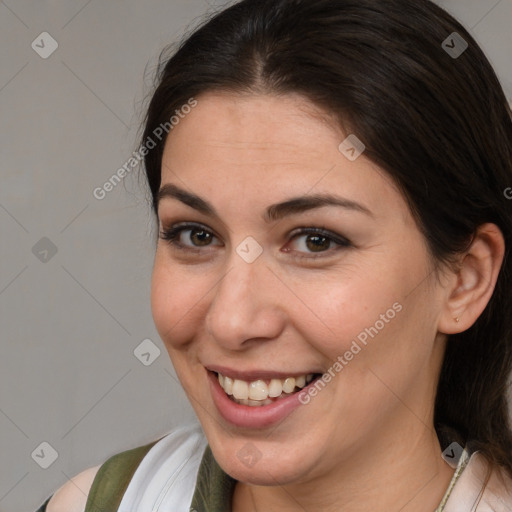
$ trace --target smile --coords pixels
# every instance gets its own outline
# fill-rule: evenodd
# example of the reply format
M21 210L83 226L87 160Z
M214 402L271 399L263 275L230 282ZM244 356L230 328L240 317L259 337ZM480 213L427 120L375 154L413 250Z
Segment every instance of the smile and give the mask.
M277 401L292 395L298 392L314 379L315 374L309 374L293 377L287 377L283 379L275 378L265 380L261 379L251 381L247 381L231 378L220 373L217 373L218 381L221 387L231 400L239 404L254 407L269 405Z

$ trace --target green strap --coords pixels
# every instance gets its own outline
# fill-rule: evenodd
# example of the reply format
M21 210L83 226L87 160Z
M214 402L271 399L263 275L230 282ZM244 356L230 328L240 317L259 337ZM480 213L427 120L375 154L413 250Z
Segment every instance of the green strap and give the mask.
M149 451L161 438L146 445L119 453L111 457L103 463L96 475L90 490L86 504L85 512L116 512L118 509L127 488L137 468L142 460Z
M196 482L196 486L191 506L191 511L200 512L231 512L231 503L236 481L224 472L220 467L213 456L211 449L208 445L203 455Z

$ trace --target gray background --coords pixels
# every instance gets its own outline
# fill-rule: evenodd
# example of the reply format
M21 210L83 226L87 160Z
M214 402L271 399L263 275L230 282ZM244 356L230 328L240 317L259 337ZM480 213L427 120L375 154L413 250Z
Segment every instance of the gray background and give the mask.
M0 0L0 235L0 324L1 328L0 389L0 512L32 511L72 476L118 452L154 440L181 423L195 420L193 413L176 379L166 352L152 323L149 298L153 245L152 219L144 188L139 184L135 170L102 200L94 199L92 192L110 178L135 150L143 100L151 85L152 72L160 49L198 23L204 14L224 3L201 0L67 0ZM512 0L448 0L439 2L463 22L481 44L497 70L508 97L512 100L512 67L509 61L512 47ZM41 43L38 35L46 31L58 42L58 49L45 60L30 46L35 39L47 52L50 40ZM140 361L133 353L144 339L151 339L149 354ZM52 450L41 443L47 441L59 456L46 470L40 466L51 462ZM142 76L148 63L149 77ZM156 346L162 353L155 360Z

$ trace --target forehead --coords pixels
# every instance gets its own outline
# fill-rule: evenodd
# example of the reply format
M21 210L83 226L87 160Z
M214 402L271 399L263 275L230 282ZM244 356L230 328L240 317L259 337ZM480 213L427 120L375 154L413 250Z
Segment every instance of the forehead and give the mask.
M385 207L387 202L403 209L405 205L394 183L387 174L363 155L352 162L340 152L339 146L347 137L328 115L301 96L244 95L221 93L207 93L197 98L197 106L174 127L167 138L162 163L162 184L170 182L193 189L198 194L213 195L217 192L231 193L232 199L241 199L240 193L246 197L257 196L264 205L281 199L286 196L320 192L338 193L357 201L375 204L375 208Z
M336 144L342 133L333 133L334 125L329 126L318 109L304 98L297 95L278 96L268 95L246 95L223 93L206 93L197 99L197 106L170 132L163 156L185 142L192 144L194 149L203 152L209 150L212 154L224 157L234 154L244 153L248 156L277 159L279 161L289 160L297 151L312 158L320 158L322 154L320 145Z

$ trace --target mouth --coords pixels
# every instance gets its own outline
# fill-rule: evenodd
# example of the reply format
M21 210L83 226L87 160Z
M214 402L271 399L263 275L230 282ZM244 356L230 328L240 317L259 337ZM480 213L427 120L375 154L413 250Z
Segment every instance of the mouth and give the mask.
M230 425L237 428L250 429L263 429L282 422L294 411L300 408L304 403L300 398L301 393L306 392L321 377L322 373L287 373L261 370L243 371L217 366L215 367L205 367L212 399L220 416ZM308 415L312 410L307 408Z
M322 374L312 373L282 378L277 377L265 379L258 379L249 381L235 378L223 374L219 372L211 372L214 373L222 389L230 400L238 404L253 407L258 407L271 405L278 401L285 399L297 393Z

